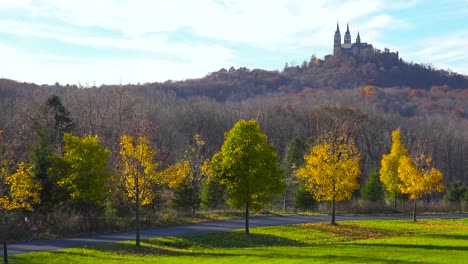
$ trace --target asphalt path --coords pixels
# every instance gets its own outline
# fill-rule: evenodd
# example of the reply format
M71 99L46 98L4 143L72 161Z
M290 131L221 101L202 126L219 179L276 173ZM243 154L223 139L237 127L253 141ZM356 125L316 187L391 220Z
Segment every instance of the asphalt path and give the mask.
M19 254L34 252L54 251L69 248L79 248L92 246L101 244L112 243L131 240L135 240L135 231L124 232L96 235L89 235L70 238L55 239L49 240L40 240L11 244L8 245L8 255ZM216 221L204 223L147 229L141 231L141 239L160 237L196 235L222 231L228 231L245 227L245 223L244 219L235 219L237 220ZM278 226L283 225L289 225L305 223L324 222L330 221L330 216L263 216L250 218L250 227ZM366 216L337 216L336 221L367 220L379 220L412 219L411 215L385 216L370 215ZM468 214L439 214L437 215L419 215L417 219L433 219L464 218L468 217ZM2 250L0 256L4 256Z

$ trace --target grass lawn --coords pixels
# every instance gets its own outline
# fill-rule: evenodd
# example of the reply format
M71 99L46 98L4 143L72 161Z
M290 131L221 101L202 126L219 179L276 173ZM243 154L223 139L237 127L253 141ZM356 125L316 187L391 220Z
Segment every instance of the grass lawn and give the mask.
M468 219L456 220L419 220L416 224L406 220L383 220L342 222L337 226L331 226L326 223L319 223L288 226L259 228L251 229L251 235L247 239L242 230L193 236L160 238L144 240L140 249L135 248L133 242L119 243L84 249L71 249L54 252L17 255L10 257L11 263L217 263L327 263L468 263Z

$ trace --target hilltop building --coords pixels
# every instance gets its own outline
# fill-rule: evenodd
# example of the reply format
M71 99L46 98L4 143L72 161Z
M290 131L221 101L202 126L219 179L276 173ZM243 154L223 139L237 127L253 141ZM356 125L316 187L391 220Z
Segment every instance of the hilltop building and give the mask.
M361 41L359 30L358 32L355 43L351 43L351 35L349 29L349 24L347 24L347 29L344 35L344 43L341 43L341 35L338 22L337 23L337 27L334 36L334 45L333 54L336 55L339 53L343 53L349 55L356 56L360 56L364 54L370 54L377 53L385 55L387 57L398 60L398 56L399 56L398 52L392 52L386 47L383 52L377 49L374 49L372 45Z

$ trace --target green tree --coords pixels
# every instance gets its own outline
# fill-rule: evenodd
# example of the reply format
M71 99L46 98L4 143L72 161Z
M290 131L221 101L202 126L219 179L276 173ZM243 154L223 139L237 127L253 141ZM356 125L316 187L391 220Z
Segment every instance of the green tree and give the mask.
M220 182L219 178L215 177L210 177L205 183L202 188L201 195L201 202L202 208L210 209L212 210L221 209L226 204L225 193L225 188Z
M296 197L295 208L299 209L304 211L309 210L316 208L317 204L316 200L314 199L314 195L309 191L305 188L305 183L306 182L302 181L300 186L298 187Z
M384 196L384 187L380 180L377 170L373 169L374 170L371 170L369 174L364 187L362 191L362 199L368 201L374 201L372 202L383 200Z
M69 111L63 106L61 99L57 95L53 94L47 99L46 103L46 107L44 111L52 120L47 123L49 123L53 138L51 139L59 144L65 133L71 132L71 131L74 126L73 120L71 119Z
M303 165L304 159L304 153L306 149L305 145L299 138L295 138L290 141L286 148L286 152L283 161L283 165L285 174L285 178L284 183L285 187L283 197L283 210L287 212L287 203L289 196L293 195L294 190L298 188L298 178L294 174L295 170Z
M447 191L445 195L444 196L444 200L450 202L461 202L464 198L466 192L467 194L467 188L460 183L460 181L455 181L451 183L450 183L448 187L447 186Z
M107 183L111 176L108 162L110 155L109 151L105 148L101 146L98 136L85 136L82 138L66 133L64 136L64 153L62 158L55 156L54 163L50 170L51 173L65 173L58 181L58 184L67 188L72 199L78 203L91 204L103 204L109 189Z
M43 187L41 191L41 208L46 212L50 210L52 206L56 205L66 198L66 192L56 184L57 182L53 175L49 175L49 169L52 165L52 154L55 152L60 152L63 145L63 135L73 129L74 123L68 111L63 105L60 97L54 94L48 97L44 103L40 108L39 115L36 121L33 125L36 136L36 143L29 151L29 155L28 159L29 163L33 165L35 174L40 181Z
M277 150L269 144L267 136L263 134L258 124L255 120L239 120L227 134L221 150L214 155L211 163L215 172L216 177L220 179L221 184L225 185L228 196L228 202L237 208L245 208L245 231L248 236L249 232L249 209L260 210L273 194L281 193L283 187L283 180L284 176L279 164L279 158L277 154Z

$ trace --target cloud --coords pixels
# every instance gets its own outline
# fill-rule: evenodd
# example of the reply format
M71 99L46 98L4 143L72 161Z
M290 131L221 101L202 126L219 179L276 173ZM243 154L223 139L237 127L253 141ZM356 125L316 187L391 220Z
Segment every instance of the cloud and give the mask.
M420 41L418 46L423 47L421 50L412 50L408 52L411 58L417 61L433 63L436 67L445 69L450 68L455 71L464 74L468 74L468 54L465 49L468 45L468 31L457 32L435 37L425 38Z
M79 58L72 56L60 56L48 54L32 54L24 53L12 46L0 44L0 71L3 77L21 81L52 84L56 82L75 84L79 82L83 84L116 84L121 80L125 83L141 83L159 81L170 79L178 80L190 78L199 78L210 72L217 70L221 67L228 67L232 65L230 51L223 49L207 49L201 48L192 50L193 54L185 60L181 61L149 57L143 58Z
M0 19L0 32L30 37L43 38L84 47L116 48L154 53L143 60L136 58L131 60L124 56L114 58L114 60L96 57L92 63L83 58L76 63L76 58L56 57L52 54L42 54L26 54L18 48L14 48L16 56L30 56L31 63L40 67L37 61L54 61L57 69L70 68L69 72L78 72L80 67L72 65L88 65L98 76L110 76L101 79L113 79L105 70L113 69L117 72L134 72L132 68L141 69L140 64L146 67L160 69L168 76L157 78L146 70L140 70L151 76L137 80L142 74L136 72L129 77L132 81L176 79L202 76L206 73L223 67L236 66L234 62L238 60L238 53L234 49L239 46L276 52L290 53L311 48L318 50L329 50L331 37L338 17L342 28L348 20L353 30L353 38L358 29L366 30L365 34L361 33L363 40L378 45L382 30L390 24L396 28L410 27L404 20L395 18L386 11L404 8L413 5L419 1L363 0L348 1L324 0L279 0L275 1L263 0L175 0L167 1L141 0L81 0L72 1L54 0L20 1L7 0L0 3L0 9L21 9L21 17L29 19ZM187 29L191 33L183 36L183 41L170 41L169 36L183 29ZM114 32L111 37L95 35L96 28ZM88 80L92 73L82 67L83 74ZM118 67L114 63L124 63L134 68ZM194 38L207 39L202 43L193 42ZM170 73L167 69L174 69L175 73ZM42 74L36 76L44 81ZM72 78L71 73L62 73ZM161 58L157 60L157 54L162 54ZM57 77L49 73L50 78ZM180 74L183 70L187 75ZM175 65L165 67L160 65Z
M99 27L119 31L126 37L141 37L146 34L172 32L182 28L190 28L199 36L260 46L265 45L280 45L296 43L295 35L300 32L315 31L321 31L324 27L328 28L336 22L336 18L347 18L350 22L377 12L382 11L405 1L366 0L348 1L337 1L279 0L275 1L263 0L252 1L248 0L226 1L201 0L197 1L185 0L173 0L164 2L149 0L102 0L98 1L90 0L72 1L54 0L32 1L26 9L32 16L53 18L79 27ZM393 21L389 15L377 17L384 21Z

